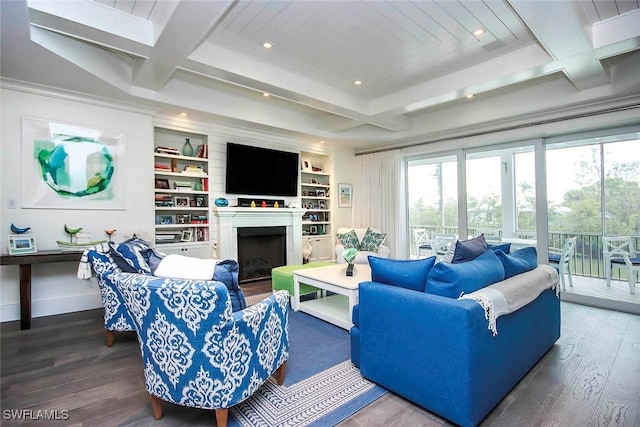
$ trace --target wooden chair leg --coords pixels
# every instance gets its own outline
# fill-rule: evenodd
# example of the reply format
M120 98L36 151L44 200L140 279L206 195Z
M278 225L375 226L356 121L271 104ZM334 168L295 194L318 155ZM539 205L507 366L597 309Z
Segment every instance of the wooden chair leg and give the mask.
M153 416L155 420L162 418L162 400L157 397L150 394L151 405L152 407Z
M106 343L107 347L112 347L112 346L114 342L115 334L113 331L107 330L106 331Z
M225 427L227 426L228 418L228 408L223 408L219 409L215 409L216 423L217 427Z
M273 376L277 384L281 385L284 383L286 366L286 360L276 371Z

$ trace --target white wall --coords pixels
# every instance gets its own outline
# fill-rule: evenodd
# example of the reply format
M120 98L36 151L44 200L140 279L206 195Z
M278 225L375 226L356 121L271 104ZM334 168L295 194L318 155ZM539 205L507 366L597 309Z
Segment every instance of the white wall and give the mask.
M38 250L58 249L57 240L69 239L63 228L66 223L72 227L81 227L92 233L92 239L107 238L103 230L113 228L117 229L114 240L119 241L134 232L150 232L153 221L152 206L147 195L153 191L152 177L147 171L153 170L153 159L150 155L153 139L151 115L126 111L70 100L3 89L1 93L1 186L1 235L0 246L3 254L8 252L9 224L14 223L21 227L29 226L35 237ZM121 131L126 134L126 168L127 189L124 210L22 209L20 184L22 174L30 171L21 171L22 121L23 117L43 119L55 122L75 124L95 128ZM32 266L32 317L102 307L95 279L86 282L76 278L77 262L36 265ZM19 319L18 266L1 266L0 271L0 321ZM9 201L16 203L16 208L9 209Z
M113 228L118 230L114 236L114 241L120 241L135 233L152 240L154 223L153 192L153 126L165 127L207 135L210 148L209 179L211 200L220 197L232 198L224 193L226 141L293 151L311 151L330 155L332 159L333 182L353 182L354 153L350 150L337 150L290 135L283 135L211 123L198 123L187 120L153 116L151 112L110 105L99 105L94 101L78 97L74 99L53 92L35 93L29 89L24 91L3 89L0 95L1 109L0 200L1 204L0 229L0 251L7 254L9 227L14 222L20 227L31 226L39 250L58 249L56 241L69 239L63 228L66 223L73 227L81 226L96 239L106 237L103 230ZM124 132L127 136L126 165L126 210L23 209L21 205L20 182L21 129L23 116ZM34 265L32 269L32 316L36 317L102 307L96 282L76 279L77 262ZM1 266L0 271L0 321L19 320L19 282L17 266ZM351 209L337 208L337 200L333 203L334 227L350 224ZM216 218L211 216L211 243L217 240ZM15 209L8 209L10 199L18 204ZM299 198L292 200L300 205Z

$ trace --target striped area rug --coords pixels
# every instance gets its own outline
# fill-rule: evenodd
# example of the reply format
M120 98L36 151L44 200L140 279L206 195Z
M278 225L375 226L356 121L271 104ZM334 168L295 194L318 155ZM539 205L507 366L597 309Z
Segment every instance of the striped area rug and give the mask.
M270 379L245 401L231 408L228 427L291 427L295 426L322 427L335 425L386 393L385 389L363 378L357 368L350 362L350 337L348 331L310 315L290 309L288 329L290 356L287 362L284 385L279 385ZM257 302L266 295L256 295Z
M354 367L350 361L345 361L333 367L291 386L279 386L271 379L260 388L251 398L232 408L233 414L240 425L250 427L264 426L293 427L307 426L315 422L349 402L370 391L375 391L380 388L362 377L358 369ZM384 393L380 392L369 400L370 402ZM345 417L351 414L346 412Z

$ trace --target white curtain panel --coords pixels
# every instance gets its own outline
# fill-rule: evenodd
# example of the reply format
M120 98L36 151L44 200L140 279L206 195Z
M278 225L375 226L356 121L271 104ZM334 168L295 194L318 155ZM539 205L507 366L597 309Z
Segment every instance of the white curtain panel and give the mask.
M388 234L384 244L389 247L391 257L397 257L397 248L401 248L401 223L398 211L400 204L402 190L401 185L401 158L399 150L381 152L356 156L356 176L353 189L352 227L362 227L378 228L383 232Z

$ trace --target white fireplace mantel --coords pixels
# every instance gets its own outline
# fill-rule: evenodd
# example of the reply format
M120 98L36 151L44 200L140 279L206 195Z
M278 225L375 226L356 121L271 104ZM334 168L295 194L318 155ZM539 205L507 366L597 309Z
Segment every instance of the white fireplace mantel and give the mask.
M258 207L254 208L236 207L213 207L214 214L218 217L218 259L238 259L237 236L237 229L244 227L267 227L286 226L286 257L287 265L302 264L302 216L306 210L298 208L264 208Z

